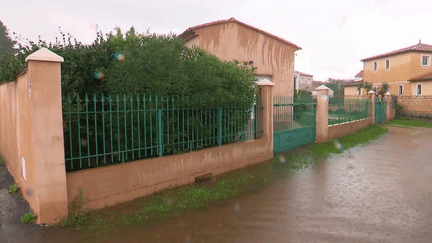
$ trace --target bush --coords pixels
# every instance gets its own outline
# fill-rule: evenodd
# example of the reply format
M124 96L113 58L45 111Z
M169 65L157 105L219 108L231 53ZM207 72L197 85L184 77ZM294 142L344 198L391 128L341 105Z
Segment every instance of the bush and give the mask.
M402 117L403 115L403 105L402 105L398 103L396 105L396 117Z
M21 215L20 221L23 223L33 223L35 222L37 217L31 212L27 213L25 213L22 217Z
M20 192L21 189L20 188L17 184L12 184L14 185L10 185L9 192L8 190L9 194L15 194L19 192Z

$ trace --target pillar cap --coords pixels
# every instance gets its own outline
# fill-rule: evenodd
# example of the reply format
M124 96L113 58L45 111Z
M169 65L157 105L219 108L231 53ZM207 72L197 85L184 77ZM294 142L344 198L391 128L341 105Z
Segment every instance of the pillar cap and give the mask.
M375 91L371 90L367 93L370 94L375 94Z
M390 91L389 91L384 95L391 95Z
M60 63L64 62L64 58L47 49L48 48L42 48L37 51L26 57L25 61L27 62L30 61L41 61L56 62L60 62Z
M257 82L258 87L259 86L275 86L275 84L269 80L268 79L264 79Z
M322 85L317 88L316 89L317 91L322 90L330 90L330 88L326 87L328 86Z

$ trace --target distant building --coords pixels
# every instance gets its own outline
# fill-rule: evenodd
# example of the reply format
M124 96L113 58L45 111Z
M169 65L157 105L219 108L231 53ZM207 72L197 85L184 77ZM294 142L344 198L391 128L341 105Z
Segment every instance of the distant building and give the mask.
M363 81L363 70L361 70L357 75L356 73L355 77L354 81Z
M294 74L294 81L295 89L296 91L303 90L308 91L312 91L313 85L313 75L312 75L297 71L295 71Z

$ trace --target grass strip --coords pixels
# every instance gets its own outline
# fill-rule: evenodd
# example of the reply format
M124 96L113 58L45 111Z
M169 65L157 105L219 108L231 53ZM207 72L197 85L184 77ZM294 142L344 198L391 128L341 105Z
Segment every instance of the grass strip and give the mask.
M372 125L370 127L334 140L319 144L314 144L309 147L305 150L299 153L290 153L286 155L276 157L275 159L279 161L287 164L290 168L295 169L302 169L310 166L317 161L321 161L327 158L332 154L337 154L342 152L347 149L360 145L365 145L372 141L377 139L382 135L388 132L387 128L380 126Z
M401 118L393 119L386 124L391 125L409 126L412 127L419 127L432 128L432 121L424 119L415 118L403 117L405 118Z

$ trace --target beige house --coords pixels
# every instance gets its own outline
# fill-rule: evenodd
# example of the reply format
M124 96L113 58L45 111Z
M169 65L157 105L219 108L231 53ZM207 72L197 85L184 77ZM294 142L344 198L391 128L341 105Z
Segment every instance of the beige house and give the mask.
M359 89L359 86L364 84L364 81L352 81L354 82L349 82L344 85L344 96L349 97L367 96L367 93L365 89L363 88Z
M233 60L244 61L256 68L256 74L258 79L268 79L275 83L274 95L279 96L292 96L294 92L294 52L302 48L290 42L264 31L239 21L231 17L230 19L217 21L195 26L189 28L178 36L180 37L188 47L196 46L218 57L222 60L231 61Z
M349 82L344 85L344 96L351 97L367 96L367 93L365 89L363 88L359 89L359 86L364 85L363 74L363 70L360 71L360 72L355 75L355 78L353 82Z
M432 45L423 44L420 42L416 45L415 45L375 56L363 59L364 65L364 81L373 84L374 88L378 88L384 83L388 83L390 87L390 93L399 95L400 96L425 96L432 95L432 67L431 63L432 49Z

